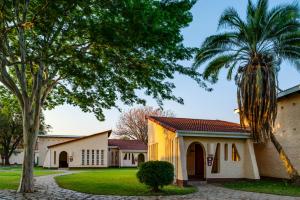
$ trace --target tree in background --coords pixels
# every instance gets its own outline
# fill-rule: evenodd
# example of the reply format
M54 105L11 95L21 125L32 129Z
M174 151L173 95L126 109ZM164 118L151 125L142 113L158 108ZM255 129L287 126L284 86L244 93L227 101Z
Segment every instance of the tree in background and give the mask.
M171 81L176 73L189 76L198 82L200 86L205 87L200 75L194 69L181 65L178 61L191 59L194 49L183 46L183 37L180 31L192 21L191 9L195 2L194 0L167 0L163 1L143 0L114 0L110 1L78 0L27 0L21 1L7 0L0 3L1 10L0 17L0 82L16 96L22 110L24 158L21 179L18 192L33 192L33 171L34 149L40 126L41 109L52 108L58 105L66 103L78 106L85 112L93 112L99 120L104 120L103 109L115 108L118 100L128 105L139 103L145 104L145 100L137 96L136 91L144 91L146 95L153 96L161 106L163 99L184 103L182 99L173 95L171 90L176 87Z
M0 152L1 158L5 159L3 165L10 165L9 159L18 147L22 146L23 136L22 115L20 107L17 100L14 95L11 94L7 89L0 85L0 145L1 147ZM39 135L44 135L51 127L45 124L43 115L42 115L40 127Z
M122 114L117 124L117 128L114 132L115 134L119 136L142 141L147 145L148 143L148 123L146 117L147 116L161 116L170 117L175 115L170 111L165 111L161 109L145 106L146 107L135 108L131 109L128 111Z
M228 69L228 73L227 77L230 81L234 72L235 74L235 80L238 88L237 93L238 104L241 124L245 127L250 126L254 141L265 142L271 139L285 165L287 171L291 179L295 180L299 178L298 173L294 167L281 146L272 132L277 114L277 97L276 93L277 83L277 74L280 68L280 64L284 60L288 61L300 69L300 12L298 4L290 4L280 5L268 10L268 0L259 0L256 5L252 1L248 1L248 6L245 20L241 19L235 8L229 8L224 11L219 21L219 29L226 27L228 31L208 37L203 43L196 56L194 66L197 67L206 62L208 63L204 71L204 78L216 82L221 69Z
M20 107L15 97L11 94L2 86L0 86L0 145L2 148L0 153L2 158L4 159L4 165L10 165L9 159L16 149L20 144L22 140L23 135L22 132L22 115Z

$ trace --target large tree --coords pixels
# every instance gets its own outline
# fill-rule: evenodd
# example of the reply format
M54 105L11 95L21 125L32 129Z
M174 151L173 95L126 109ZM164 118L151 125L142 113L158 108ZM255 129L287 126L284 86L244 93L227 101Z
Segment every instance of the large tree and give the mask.
M137 96L136 91L144 91L146 95L152 96L161 104L163 99L173 100L182 103L182 99L173 95L171 90L176 86L170 81L175 73L186 75L196 80L201 86L205 86L200 79L200 75L194 70L178 64L179 60L190 59L193 49L185 47L182 42L181 29L187 26L192 20L190 10L195 2L191 0L165 0L161 1L145 0L114 0L110 1L98 0L7 0L0 3L1 10L0 17L0 80L16 97L21 107L23 120L24 160L20 185L18 191L23 192L33 192L33 154L40 122L40 114L43 107L52 108L60 104L67 103L78 106L84 111L95 113L99 120L103 120L103 109L115 108L118 100L126 104L145 103L145 100Z
M7 89L0 85L0 146L2 147L0 151L0 155L4 160L4 165L10 165L9 159L18 147L22 146L23 132L23 128L22 124L23 122L21 109L15 96L8 91ZM45 124L45 121L43 115L41 115L41 121L39 135L44 135L51 127Z
M219 20L219 29L226 28L223 32L208 37L203 43L196 56L194 66L197 67L207 62L207 64L203 74L206 79L216 82L218 78L220 70L224 68L228 70L227 79L231 80L233 74L235 74L235 80L238 88L237 93L238 104L241 124L245 127L250 126L254 141L265 142L271 139L279 153L281 158L284 162L287 171L291 179L296 179L298 174L281 146L272 132L277 113L276 93L277 83L277 75L282 61L287 61L299 68L300 68L300 13L298 4L290 4L280 5L270 9L268 7L268 0L259 0L256 4L249 0L247 8L246 19L242 19L234 8L229 8L224 11Z
M148 125L146 117L149 116L174 116L174 114L170 111L166 111L159 108L155 108L147 106L144 107L134 108L133 108L128 111L123 113L120 118L117 124L117 128L114 132L115 134L124 138L132 139L137 140L143 141L147 146L148 142Z

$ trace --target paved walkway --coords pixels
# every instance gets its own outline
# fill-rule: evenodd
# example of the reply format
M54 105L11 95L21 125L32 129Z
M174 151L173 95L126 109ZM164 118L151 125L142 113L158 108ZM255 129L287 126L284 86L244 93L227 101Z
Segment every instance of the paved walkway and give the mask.
M65 189L59 187L54 180L54 177L62 174L56 174L52 175L44 176L34 178L36 181L35 185L37 192L30 194L20 194L15 191L9 190L0 190L0 199L3 200L127 200L131 199L136 200L178 200L182 199L195 200L300 200L300 197L295 198L293 197L289 197L257 193L238 191L215 186L210 184L197 184L198 191L189 195L177 196L136 197L112 196L98 195L94 195L86 194ZM80 171L63 171L63 174L63 175L77 173Z

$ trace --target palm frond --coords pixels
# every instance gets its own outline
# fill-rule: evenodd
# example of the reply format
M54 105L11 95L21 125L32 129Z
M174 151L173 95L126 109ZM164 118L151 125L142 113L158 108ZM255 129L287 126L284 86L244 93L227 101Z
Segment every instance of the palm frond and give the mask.
M207 38L203 43L197 53L195 59L195 63L194 61L193 67L197 68L198 67L205 62L210 59L226 51L230 51L231 49L230 47L233 45L237 37L236 33L224 33L226 34L213 35Z
M230 54L232 55L221 55L217 57L210 62L208 64L204 71L203 75L204 79L208 79L211 78L213 82L216 82L218 76L221 69L230 65L230 63L234 62L234 59L236 55Z

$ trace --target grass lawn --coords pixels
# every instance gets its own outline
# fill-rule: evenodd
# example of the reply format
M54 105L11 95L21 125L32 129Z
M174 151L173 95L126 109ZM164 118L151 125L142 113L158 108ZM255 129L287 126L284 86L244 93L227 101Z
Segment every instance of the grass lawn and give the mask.
M258 181L241 181L223 184L223 186L231 189L235 189L240 190L253 192L264 193L280 195L291 196L300 196L300 187L292 185L284 181L278 181L264 180L260 180Z
M0 167L0 190L5 189L11 189L15 190L18 188L21 172L21 167L19 166L14 166L10 167ZM44 169L40 167L38 167L34 169L34 176L40 176L58 173L61 173L57 171Z
M197 190L193 187L179 188L179 187L172 185L164 187L161 193L157 194L150 192L149 188L143 184L139 183L136 177L137 169L100 169L95 170L90 170L75 174L59 176L55 178L57 182L61 187L85 193L93 194L110 195L142 196L155 195L179 195L191 193Z

